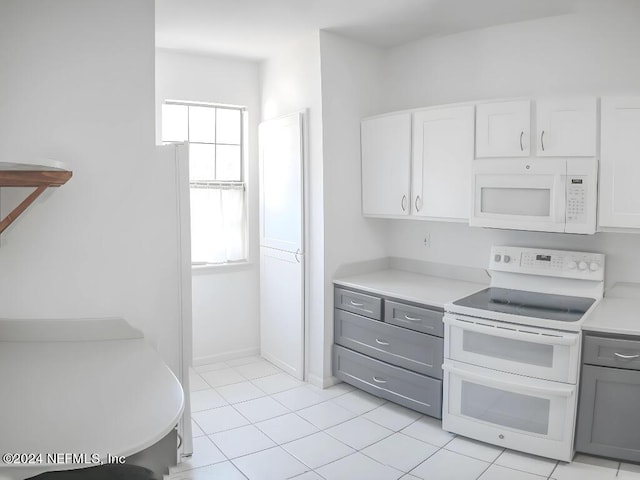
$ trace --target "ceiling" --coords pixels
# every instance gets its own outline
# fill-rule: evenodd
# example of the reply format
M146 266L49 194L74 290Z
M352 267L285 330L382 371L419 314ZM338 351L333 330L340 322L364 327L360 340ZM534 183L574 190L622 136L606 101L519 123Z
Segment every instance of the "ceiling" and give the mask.
M272 56L296 39L315 30L325 29L380 48L394 47L427 36L442 35L503 24L571 13L581 0L156 0L156 47L213 55L231 56L259 60Z

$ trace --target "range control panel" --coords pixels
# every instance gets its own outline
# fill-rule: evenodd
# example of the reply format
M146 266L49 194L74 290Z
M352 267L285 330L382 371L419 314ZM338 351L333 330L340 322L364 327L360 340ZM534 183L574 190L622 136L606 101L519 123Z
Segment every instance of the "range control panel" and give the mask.
M585 279L600 281L604 279L605 255L596 253L517 247L500 246L492 246L489 270L517 273L542 275L567 278Z

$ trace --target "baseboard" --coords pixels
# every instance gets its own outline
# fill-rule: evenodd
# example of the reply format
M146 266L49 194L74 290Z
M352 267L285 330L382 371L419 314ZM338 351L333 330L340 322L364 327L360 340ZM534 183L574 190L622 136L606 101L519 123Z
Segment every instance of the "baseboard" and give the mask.
M260 356L260 347L256 347L252 348L243 349L212 355L198 357L194 357L193 362L193 366L198 366L221 362L249 356Z
M342 382L341 380L334 376L326 377L326 378L318 376L319 375L309 374L308 378L308 382L313 385L319 388L328 388L332 386Z

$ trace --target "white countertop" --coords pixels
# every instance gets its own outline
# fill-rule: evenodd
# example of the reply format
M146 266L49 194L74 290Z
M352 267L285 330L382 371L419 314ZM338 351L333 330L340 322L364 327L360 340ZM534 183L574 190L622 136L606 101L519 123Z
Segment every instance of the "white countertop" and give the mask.
M585 321L583 325L583 330L588 331L640 336L640 299L630 298L609 298L605 297L599 304L594 311Z
M432 276L391 269L386 269L363 274L334 279L334 284L361 290L380 295L391 297L402 300L443 308L445 304L485 288L486 284Z
M141 451L159 441L175 427L182 413L184 404L182 387L172 372L135 329L122 320L57 321L0 320L0 455L7 453L42 453L44 462L47 453L99 454L100 460L110 456L127 456ZM22 478L44 471L86 467L79 464L0 467L0 480ZM64 340L64 331L68 331L70 340Z
M583 325L583 330L598 332L640 336L640 284L628 283L619 283L605 293L605 296L591 315L586 320Z

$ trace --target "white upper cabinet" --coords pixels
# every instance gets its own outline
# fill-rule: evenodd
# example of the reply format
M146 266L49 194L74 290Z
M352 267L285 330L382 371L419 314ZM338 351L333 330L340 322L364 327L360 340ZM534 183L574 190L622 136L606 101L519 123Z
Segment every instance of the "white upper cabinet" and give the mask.
M637 185L640 177L640 150L638 146L640 139L640 97L629 97L625 98L601 98L601 149L599 203L599 227L628 228L640 228L640 190Z
M481 104L477 105L476 114L476 158L501 157L527 157L530 153L530 128L531 124L530 101L507 101Z
M414 215L440 219L468 219L471 187L471 167L474 151L474 106L469 106L437 108L415 112L413 118L413 141L412 206Z
M411 151L411 114L405 112L366 119L361 122L362 187L362 206L364 215L375 216L401 216L408 215L410 211L410 173Z
M588 98L544 99L536 101L536 128L537 156L590 157L596 156L596 140L597 124L596 101L595 97Z

